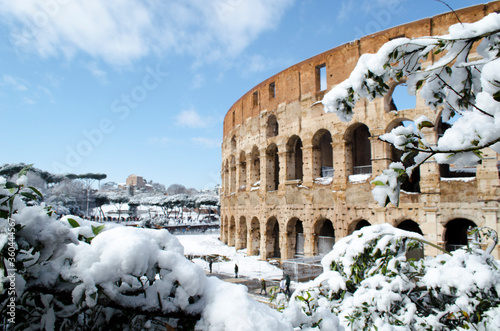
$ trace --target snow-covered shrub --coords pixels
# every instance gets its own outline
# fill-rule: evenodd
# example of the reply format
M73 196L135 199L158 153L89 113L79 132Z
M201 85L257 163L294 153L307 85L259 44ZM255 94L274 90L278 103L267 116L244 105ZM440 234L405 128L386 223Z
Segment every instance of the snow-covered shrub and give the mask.
M36 202L39 192L34 188L25 188L24 176L20 176L17 183L10 183L0 178L0 256L1 262L0 267L0 310L2 324L14 329L25 330L144 330L167 329L168 324L175 329L218 330L234 330L237 324L240 330L291 330L291 324L282 321L279 313L266 306L249 299L245 287L226 283L215 278L207 278L201 268L184 257L184 249L177 239L165 230L133 228L115 224L90 222L75 216L68 216L58 219L52 209L43 205L27 206L20 196Z
M313 281L301 285L292 296L292 301L285 311L285 316L301 329L340 330L344 327L351 330L438 330L461 329L491 330L500 328L500 264L485 252L474 246L423 260L416 260L407 259L407 252L420 247L425 241L422 236L384 224L364 228L337 242L331 252L323 258L322 262L325 272Z

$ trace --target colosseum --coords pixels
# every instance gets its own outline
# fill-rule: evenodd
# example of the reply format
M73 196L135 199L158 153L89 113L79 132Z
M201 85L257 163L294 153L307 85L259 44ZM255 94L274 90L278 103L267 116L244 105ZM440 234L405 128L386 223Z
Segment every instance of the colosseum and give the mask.
M440 121L440 113L425 106L423 100L417 95L411 108L398 106L399 101L395 93L372 101L362 100L357 103L353 120L349 122L341 122L336 115L324 112L320 102L327 91L347 78L362 53L375 53L383 43L398 37L414 37L446 34L449 26L458 22L455 13L447 13L389 29L332 49L290 67L257 85L239 99L229 110L224 118L222 153L221 240L237 249L247 249L247 255L258 255L262 259L277 259L281 261L302 257L306 258L323 255L330 250L335 241L367 225L389 223L396 227L421 233L430 241L450 251L466 244L468 240L467 229L472 226L487 226L498 231L500 215L499 208L500 185L499 172L499 155L491 150L486 150L481 164L469 169L440 165L431 160L419 167L401 193L399 207L378 205L372 198L370 181L394 160L399 160L400 154L391 146L376 138L399 125L405 125L422 114L435 121L435 127L425 132L427 141L436 141L448 124ZM491 12L500 11L500 1L461 9L456 12L462 22L475 22ZM436 255L438 249L425 247L425 255ZM392 83L391 91L403 88ZM498 246L494 253L499 258Z

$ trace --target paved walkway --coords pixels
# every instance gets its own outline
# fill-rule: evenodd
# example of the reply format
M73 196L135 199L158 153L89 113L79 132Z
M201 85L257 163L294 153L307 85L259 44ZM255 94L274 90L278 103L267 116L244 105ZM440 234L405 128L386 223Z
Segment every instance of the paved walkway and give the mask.
M275 280L266 280L267 295L260 294L261 288L261 283L260 279L257 279L242 277L235 278L234 275L230 275L221 273L210 273L206 270L206 276L213 276L230 283L240 284L247 287L249 296L258 301L274 307L274 306L270 301L270 297L269 291L271 287L279 287L279 281ZM293 290L291 287L291 293Z

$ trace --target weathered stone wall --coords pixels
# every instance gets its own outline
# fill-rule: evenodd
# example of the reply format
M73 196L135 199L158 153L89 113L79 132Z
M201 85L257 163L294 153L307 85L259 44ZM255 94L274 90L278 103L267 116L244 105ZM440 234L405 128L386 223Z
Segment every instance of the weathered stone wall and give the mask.
M412 120L422 113L438 125L440 114L424 106L423 100L417 96L415 108L391 111L391 96L369 102L363 100L358 102L353 120L347 123L340 121L334 114L325 114L321 104L311 106L317 101L321 100L325 92L348 77L361 55L367 52L376 52L381 45L391 39L399 36L414 37L447 33L448 26L457 22L454 13L447 13L380 32L323 53L295 65L262 82L239 99L227 113L224 122L222 157L221 237L223 241L239 249L247 247L249 255L260 255L262 259L274 257L284 259L292 258L297 254L310 256L319 254L320 238L332 236L327 225L330 220L336 239L348 235L358 227L368 224L388 223L407 229L421 231L427 239L444 247L452 242L453 229L472 223L478 226L486 225L498 230L500 186L498 168L498 154L487 150L482 164L477 166L475 178L461 179L441 178L438 164L431 160L420 167L419 189L402 194L399 208L390 205L382 209L373 199L370 181L394 160L390 146L378 140L378 136L387 132L403 121ZM474 22L487 14L500 9L500 1L456 11L462 22ZM320 90L320 67L326 68L327 90ZM425 137L431 142L437 140L437 131L429 128ZM360 160L360 156L371 155L369 165ZM322 172L322 168L333 168L333 174ZM437 254L436 250L430 249L425 254ZM332 146L328 152L324 146ZM300 244L303 235L304 245Z

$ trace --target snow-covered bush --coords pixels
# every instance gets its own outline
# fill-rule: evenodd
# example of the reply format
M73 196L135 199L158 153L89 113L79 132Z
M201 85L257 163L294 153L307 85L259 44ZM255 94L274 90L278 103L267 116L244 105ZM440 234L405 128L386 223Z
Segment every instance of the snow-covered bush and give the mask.
M407 82L409 94L415 95L418 89L427 106L440 111L443 123L447 121L450 127L438 140L437 145L427 141L424 133L425 129L434 126L433 121L421 116L414 120L416 126L415 130L398 127L378 138L405 152L400 160L412 164L405 168L401 163L392 166L372 182L377 186L374 193L376 199L382 206L391 202L397 205L401 184L409 178L414 169L433 156L438 163L453 164L460 166L477 164L481 159L483 150L488 147L500 154L500 14L492 13L475 23L463 23L451 25L448 35L417 38L413 39L401 38L393 39L382 46L376 54L363 54L349 78L335 87L325 95L322 101L326 112L336 113L341 120L348 121L352 119L356 102L362 98L372 99L382 97L390 92L389 83ZM426 66L429 56L435 56L438 60ZM470 55L476 50L478 57ZM448 122L453 117L457 120Z
M344 328L351 330L438 330L461 329L492 330L500 328L500 264L490 255L474 246L423 260L412 260L407 258L407 252L420 247L425 241L422 236L384 224L364 228L337 242L331 252L323 258L322 262L325 272L314 280L299 287L292 296L292 301L285 311L285 316L301 329L340 330Z
M168 325L177 329L216 330L234 330L238 324L239 330L291 330L290 324L282 321L279 313L248 298L246 287L226 283L214 278L206 278L203 269L184 258L184 249L177 239L166 230L132 228L116 224L105 224L88 221L75 216L68 216L58 219L52 209L43 205L28 206L20 197L36 202L40 193L34 188L25 188L24 176L20 176L16 184L0 179L0 258L2 262L0 266L0 304L2 324L18 330L76 330L80 329L111 330L123 330L166 329Z

